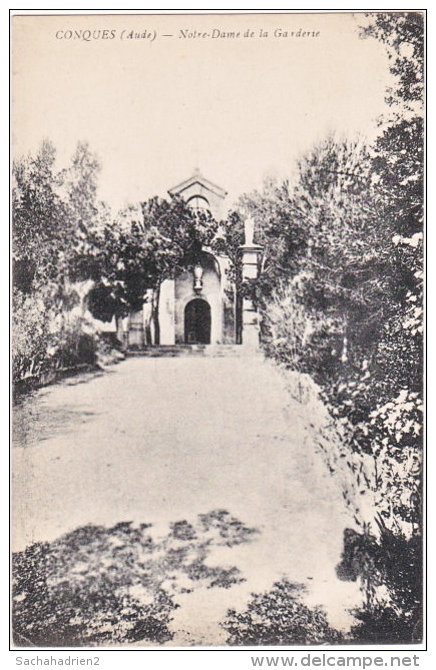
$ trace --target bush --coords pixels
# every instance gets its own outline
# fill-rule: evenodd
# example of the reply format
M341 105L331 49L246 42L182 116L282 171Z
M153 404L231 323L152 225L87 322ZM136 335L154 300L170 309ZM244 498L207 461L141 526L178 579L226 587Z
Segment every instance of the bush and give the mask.
M198 589L227 589L246 580L236 566L210 565L210 552L216 547L234 547L251 541L257 532L224 510L218 509L200 515L192 522L182 519L170 524L169 533L159 537L149 523L120 522L110 527L91 525L80 527L51 542L37 543L13 555L12 573L13 585L13 630L15 643L21 646L94 646L108 644L127 644L145 640L162 644L175 636L169 626L181 594L187 595Z
M27 296L17 289L13 295L13 320L12 361L13 379L15 383L31 378L37 378L65 368L70 368L83 363L94 365L96 360L96 337L93 327L82 317L75 313L74 309L67 310L63 301L56 300L51 287L47 286Z
M285 579L274 584L273 588L268 592L263 594L253 594L252 598L244 612L228 611L226 620L222 623L222 627L230 634L226 642L230 645L242 645L246 646L261 645L287 646L292 645L331 644L339 644L344 640L340 633L329 626L324 612L319 607L309 608L302 601L301 596L305 589L303 585L293 584Z
M337 567L337 573L340 579L354 581L360 577L365 592L366 602L362 608L354 610L353 614L359 623L352 627L350 634L355 642L379 644L414 643L422 641L422 608L423 604L422 581L422 537L418 535L408 538L402 534L393 532L382 525L380 531L380 537L376 538L368 533L358 533L351 529L346 529L344 536L344 548L340 563ZM380 585L384 587L383 599L378 597L377 589Z
M264 303L264 336L266 352L290 369L309 373L318 385L318 391L327 411L317 425L314 412L310 412L313 438L322 449L330 471L339 479L344 499L358 530L353 531L358 539L361 565L352 579L360 579L366 606L355 614L360 621L353 634L362 640L377 641L377 635L389 640L406 642L417 639L420 635L421 575L422 463L422 400L421 396L422 354L422 273L419 266L422 252L422 236L418 234L411 238L394 237L391 252L398 272L405 263L410 271L406 289L390 304L376 330L362 332L356 326L345 328L330 310L314 309L310 274L302 273L280 284ZM405 557L396 562L393 547Z

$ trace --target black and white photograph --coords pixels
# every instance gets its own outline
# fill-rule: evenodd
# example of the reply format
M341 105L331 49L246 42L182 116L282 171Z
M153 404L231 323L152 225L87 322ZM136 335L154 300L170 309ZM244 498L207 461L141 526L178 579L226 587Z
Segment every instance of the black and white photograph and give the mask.
M424 524L423 431L425 10L293 11L121 12L21 12L11 16L12 277L11 640L12 649L102 649L391 648L410 649L425 643L423 557Z

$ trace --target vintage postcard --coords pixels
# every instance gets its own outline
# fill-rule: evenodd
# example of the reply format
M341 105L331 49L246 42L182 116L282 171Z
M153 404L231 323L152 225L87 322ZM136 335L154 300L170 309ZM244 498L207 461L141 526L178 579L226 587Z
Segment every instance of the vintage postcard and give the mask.
M12 623L14 648L213 648L423 645L422 335L423 329L424 11L380 11L338 12L140 14L18 13L12 17L13 286Z

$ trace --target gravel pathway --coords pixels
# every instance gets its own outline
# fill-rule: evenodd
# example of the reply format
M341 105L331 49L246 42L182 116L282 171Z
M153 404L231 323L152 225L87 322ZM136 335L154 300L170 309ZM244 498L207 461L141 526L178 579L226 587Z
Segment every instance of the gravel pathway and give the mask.
M248 527L259 531L237 545L212 544L206 565L236 566L245 580L228 588L200 588L180 594L171 627L175 635L170 645L225 645L226 634L219 625L229 608L243 609L251 593L265 591L283 577L308 586L306 603L323 605L331 625L347 630L351 619L347 610L360 601L357 585L337 580L335 568L341 556L343 530L348 524L339 490L306 435L304 408L286 394L283 377L275 367L259 358L130 358L104 373L82 375L40 390L21 402L15 413L15 447L13 453L13 549L19 552L35 542L52 542L62 535L90 523L110 527L122 522L151 523L155 537L165 537L170 523L187 520L193 523L200 516L221 509Z

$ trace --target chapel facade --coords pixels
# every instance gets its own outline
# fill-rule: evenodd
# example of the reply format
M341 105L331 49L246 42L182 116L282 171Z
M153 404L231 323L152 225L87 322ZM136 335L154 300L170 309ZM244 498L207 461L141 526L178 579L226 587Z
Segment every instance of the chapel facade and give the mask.
M207 247L195 254L195 258L187 260L186 267L171 279L167 279L161 284L158 306L158 333L152 318L151 292L145 299L142 309L132 313L120 323L118 336L127 348L142 348L152 345L215 345L255 343L258 337L256 315L250 302L239 300L229 276L230 261L226 256L214 253ZM194 175L168 191L170 196L180 196L193 210L208 212L218 221L226 216L226 191L204 177L197 171ZM259 246L253 244L252 235L246 231L246 244L242 246L243 277L254 278L258 275Z

